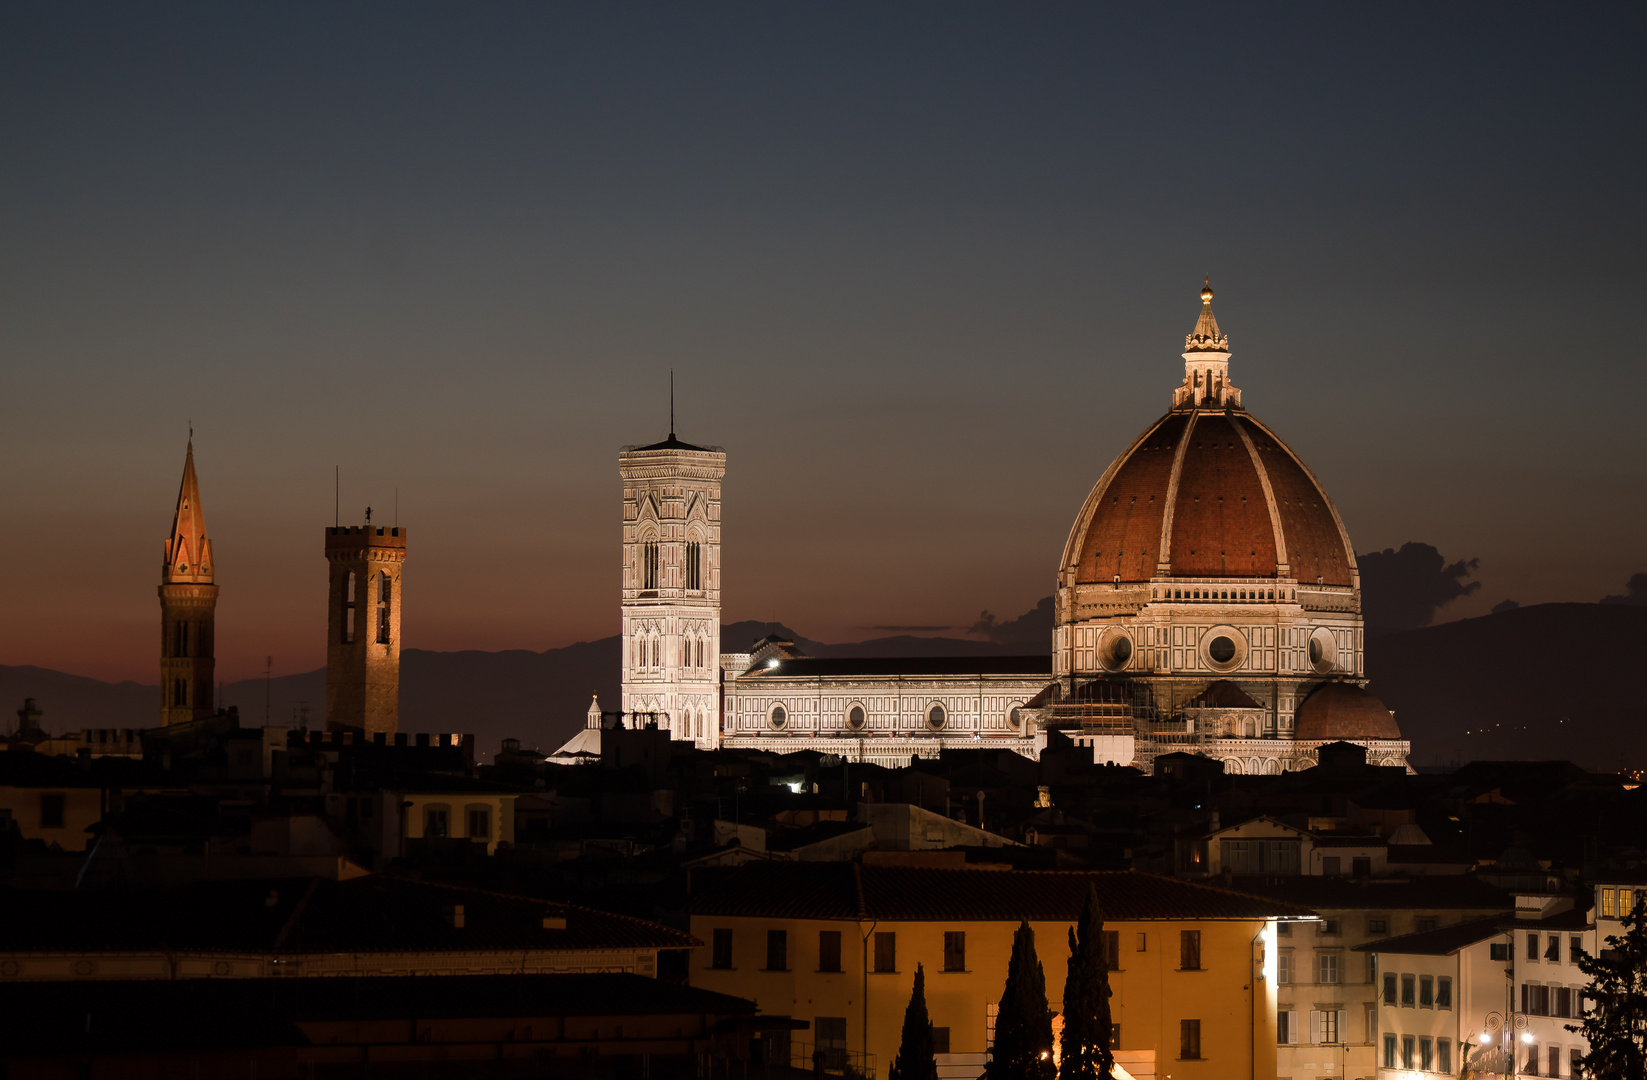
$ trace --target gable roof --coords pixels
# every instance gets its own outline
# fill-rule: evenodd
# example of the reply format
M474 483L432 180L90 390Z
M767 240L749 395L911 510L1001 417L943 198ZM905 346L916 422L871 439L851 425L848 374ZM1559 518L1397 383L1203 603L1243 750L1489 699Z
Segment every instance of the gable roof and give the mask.
M951 920L1016 922L1021 919L1073 922L1079 915L1091 885L1096 888L1107 919L1130 921L1198 919L1219 920L1313 917L1314 912L1298 904L1136 871L1080 872L952 869L840 863L796 864L769 863L744 867L692 903L692 914L858 920L915 921Z

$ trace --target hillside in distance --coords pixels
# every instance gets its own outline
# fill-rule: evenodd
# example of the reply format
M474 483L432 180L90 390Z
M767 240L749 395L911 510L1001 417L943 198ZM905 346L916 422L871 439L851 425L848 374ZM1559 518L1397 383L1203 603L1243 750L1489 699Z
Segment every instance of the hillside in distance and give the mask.
M410 732L466 732L475 734L477 754L487 760L506 736L520 738L523 744L551 752L583 727L592 696L597 695L603 709L616 710L620 702L620 638L614 636L540 652L527 650L443 652L409 649L402 652L401 729ZM16 722L10 711L32 696L43 713L42 727L53 733L96 727L147 727L155 724L159 706L159 686L127 682L114 684L34 667L0 667L0 703L8 710L0 729L11 730ZM805 639L779 622L745 621L722 626L722 648L740 652L770 633L790 640L813 656L867 656L1000 655L1016 652L1010 645L975 640L898 636L834 645ZM324 725L325 671L319 668L307 672L226 683L221 690L221 704L238 708L244 724Z
M1640 675L1647 652L1647 606L1568 603L1537 605L1370 639L1365 643L1369 688L1389 706L1412 745L1414 764L1441 764L1488 759L1564 759L1598 771L1647 767L1647 697L1642 691Z
M1476 759L1566 759L1599 771L1647 767L1647 700L1637 679L1647 648L1647 606L1550 603L1369 639L1366 648L1370 689L1389 705L1413 746L1413 763L1434 765ZM615 636L540 652L517 650L499 652L406 650L402 657L401 724L406 731L473 732L484 760L509 736L549 752L581 728L593 694L607 710L618 708L620 640ZM8 731L23 697L36 697L48 732L102 726L151 726L158 711L158 687L130 682L113 684L33 667L0 667L0 699ZM723 650L741 651L765 634L782 635L813 656L1002 655L1027 652L1023 643L899 636L836 644L811 641L780 624L749 621L723 626ZM321 725L324 718L324 670L230 683L223 688L223 704L238 706L245 724L271 723Z

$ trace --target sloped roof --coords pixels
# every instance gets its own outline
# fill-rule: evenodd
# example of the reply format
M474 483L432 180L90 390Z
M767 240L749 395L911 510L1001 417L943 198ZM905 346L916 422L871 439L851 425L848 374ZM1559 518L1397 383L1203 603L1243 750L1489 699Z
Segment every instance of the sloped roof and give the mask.
M1356 947L1356 951L1370 951L1411 955L1449 955L1475 943L1502 935L1507 923L1513 922L1514 912L1504 912L1497 914L1434 930L1388 938Z
M7 898L7 919L0 923L0 952L93 952L165 948L183 952L250 952L272 953L530 950L547 951L690 947L698 944L690 935L647 921L576 906L375 874L342 881L311 879L206 882L175 890L132 891L10 892ZM446 909L462 904L466 925L454 927ZM544 917L564 917L565 929L544 929Z
M1252 894L1303 905L1319 911L1344 910L1404 910L1408 909L1459 910L1503 910L1511 905L1509 893L1475 877L1467 875L1421 875L1406 879L1369 879L1365 884L1351 878L1315 875L1265 876L1241 875L1233 878L1232 887Z
M1238 919L1312 916L1313 911L1297 904L1259 897L1227 889L1134 871L1092 872L983 870L821 863L817 864L760 864L743 868L692 904L693 914L833 919L1012 921L1023 919L1074 921L1086 900L1089 884L1096 887L1106 918L1115 920Z

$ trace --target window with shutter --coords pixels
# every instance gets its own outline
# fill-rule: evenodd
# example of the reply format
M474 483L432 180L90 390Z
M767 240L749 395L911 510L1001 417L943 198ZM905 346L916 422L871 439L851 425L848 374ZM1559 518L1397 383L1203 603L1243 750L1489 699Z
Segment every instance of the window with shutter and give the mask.
M1200 931L1194 930L1181 931L1181 954L1180 969L1185 970L1201 970Z
M841 931L819 931L819 958L818 971L823 972L841 972Z
M874 936L874 971L879 972L896 972L896 932L876 932Z

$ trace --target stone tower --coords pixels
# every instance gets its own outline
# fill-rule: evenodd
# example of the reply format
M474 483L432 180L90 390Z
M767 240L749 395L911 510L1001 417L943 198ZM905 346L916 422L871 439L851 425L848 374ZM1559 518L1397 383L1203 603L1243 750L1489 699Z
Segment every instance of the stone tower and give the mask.
M624 712L654 712L675 739L691 739L699 748L713 748L719 744L721 563L720 534L721 487L726 457L722 449L682 443L672 431L664 442L623 448L618 456L623 484L622 677Z
M324 550L329 563L328 646L326 723L328 730L355 730L393 735L398 727L399 660L401 644L402 574L406 553L407 529L372 525L368 525L327 527Z
M161 642L161 725L169 725L206 717L213 713L214 661L214 618L218 587L214 582L214 557L206 529L190 439L171 532L165 544L162 580L158 590L162 613Z

